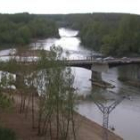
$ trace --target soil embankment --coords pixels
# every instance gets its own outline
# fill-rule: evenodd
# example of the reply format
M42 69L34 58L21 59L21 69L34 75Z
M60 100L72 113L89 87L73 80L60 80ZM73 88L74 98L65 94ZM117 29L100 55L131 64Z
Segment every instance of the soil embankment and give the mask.
M25 117L25 114L21 113L19 113L19 110L20 96L14 95L15 104L12 110L13 111L0 111L0 124L3 126L11 129L16 133L18 140L44 140L44 137L39 137L37 134L37 129L32 130L32 126L31 113L30 114L29 112L27 117ZM103 132L103 128L98 124L86 118L85 117L78 114L76 114L77 122L76 120L77 124L76 126L77 132L77 140L102 140ZM108 140L121 140L123 139L113 133L109 131L108 132ZM30 112L30 110L28 111ZM37 121L36 122L37 124Z

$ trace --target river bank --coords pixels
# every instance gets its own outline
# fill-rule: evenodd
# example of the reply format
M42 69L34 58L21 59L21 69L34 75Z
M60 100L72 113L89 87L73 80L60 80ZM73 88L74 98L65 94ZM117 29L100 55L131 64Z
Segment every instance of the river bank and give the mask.
M118 81L119 80L129 85L135 86L136 87L140 87L140 81L138 80L129 79L122 77L118 77Z
M130 85L127 84L118 80L118 76L120 75L120 71L119 72L120 67L112 68L111 68L106 72L102 73L102 76L103 80L108 82L115 86L114 88L106 88L108 89L100 88L96 88L96 86L91 86L91 81L89 80L91 76L91 71L86 69L72 67L72 71L75 78L74 83L74 87L79 90L77 91L85 100L85 97L89 96L91 98L86 100L86 102L82 101L77 108L78 108L79 115L80 114L93 121L101 125L102 125L102 122L103 118L102 114L95 104L91 102L92 98L92 94L96 94L100 96L100 95L104 95L105 97L110 98L110 94L108 94L109 90L113 91L118 97L122 95L127 95L132 99L130 100L125 100L121 103L113 110L109 116L109 130L111 125L115 127L115 129L114 133L118 134L119 136L123 137L124 140L139 140L140 136L139 129L140 131L140 124L138 123L140 120L140 88ZM77 32L77 31L64 28L60 28L58 33L61 33L60 38L61 39L51 38L43 40L38 40L37 43L31 45L32 47L33 45L35 49L38 49L40 45L41 46L46 50L50 50L50 46L54 45L57 46L61 46L64 50L68 50L71 54L67 57L70 59L82 59L87 57L85 56L96 55L98 54L95 52L91 52L91 50L87 50L83 48L80 43L80 38L74 37L72 32ZM123 67L123 68L124 69L120 70L125 72L121 74L123 75L131 75L132 73L134 78L137 74L137 70L136 69L133 65L130 65L130 67L124 66ZM111 100L115 97L111 93ZM129 74L126 73L130 70Z
M15 103L14 106L11 111L4 111L0 110L1 115L0 120L0 122L1 126L12 129L16 134L17 136L17 140L44 140L44 137L41 137L37 135L37 129L32 129L32 123L30 109L29 107L29 112L27 116L23 113L19 113L20 100L20 96L16 94L14 94L13 98ZM101 126L94 122L81 115L76 113L76 126L78 131L77 132L77 139L82 140L102 140L103 130L103 129ZM120 137L109 131L108 132L109 140L123 140ZM37 118L35 121L36 125L37 123Z

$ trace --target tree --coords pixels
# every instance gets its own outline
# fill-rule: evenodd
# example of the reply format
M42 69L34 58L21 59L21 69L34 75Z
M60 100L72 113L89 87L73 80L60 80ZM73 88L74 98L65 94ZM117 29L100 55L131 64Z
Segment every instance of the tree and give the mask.
M70 131L69 129L72 128L74 137L74 140L76 136L75 131L74 113L75 105L75 91L73 87L73 84L74 78L71 72L70 68L65 68L62 62L56 61L57 59L61 57L62 49L53 47L51 50L53 55L53 53L57 53L55 56L49 57L49 59L43 56L42 57L39 61L39 67L37 67L43 69L38 72L36 80L36 84L38 88L39 95L39 101L38 132L40 134L44 134L42 133L48 132L50 133L50 137L51 139L55 136L57 140L67 139L69 135ZM56 135L52 134L52 130L54 132L55 130L56 134ZM53 125L57 127L52 127Z

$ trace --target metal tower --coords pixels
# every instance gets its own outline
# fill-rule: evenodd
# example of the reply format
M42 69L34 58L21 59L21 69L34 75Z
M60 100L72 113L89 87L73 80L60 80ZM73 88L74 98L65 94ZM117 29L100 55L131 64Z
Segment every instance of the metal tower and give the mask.
M100 101L96 101L95 103L99 109L103 114L103 140L108 140L108 128L109 118L109 114L114 110L116 106L122 102L122 100L123 100L127 97L123 96L121 97L120 97L116 100L109 106L105 106L104 104L99 102Z

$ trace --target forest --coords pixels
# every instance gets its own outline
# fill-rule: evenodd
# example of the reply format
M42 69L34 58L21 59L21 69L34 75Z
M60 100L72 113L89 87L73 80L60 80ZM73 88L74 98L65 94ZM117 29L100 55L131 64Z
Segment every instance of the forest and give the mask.
M58 28L55 22L39 16L37 15L33 15L26 13L21 13L17 14L0 14L0 48L3 48L3 46L12 47L22 46L28 44L34 39L45 38L54 36L58 36Z
M99 13L77 14L57 14L53 15L41 14L36 14L21 13L17 14L0 14L0 48L3 48L3 46L13 47L30 44L34 39L53 37L58 36L58 27L66 27L74 29L79 30L79 35L78 35L81 39L81 43L84 47L89 48L102 53L105 55L120 56L126 55L133 56L137 56L140 52L140 15L129 14L107 13Z
M137 56L140 52L140 17L139 15L129 14L125 14L105 13L95 13L93 14L76 14L66 15L63 19L68 22L66 22L66 26L79 30L79 36L81 39L82 45L84 45L84 47L90 48L96 51L103 53L104 55L121 56L126 55L133 56Z
M65 61L65 58L62 59L63 50L54 46L50 49L50 53L47 55L46 51L42 50L38 61L33 61L30 64L25 57L23 60L22 55L18 58L22 63L13 58L6 62L0 61L0 66L3 71L1 72L0 89L0 110L1 112L0 140L4 140L29 139L39 138L35 140L45 139L54 140L66 140L71 139L75 140L79 138L81 140L83 130L77 131L80 128L85 127L85 134L96 134L88 130L94 126L88 127L91 122L87 123L86 117L82 116L81 117L76 113L77 105L77 101L84 100L84 96L78 96L77 92L77 88L74 87L74 75L70 67L64 67L64 65L57 60L61 59ZM79 30L79 36L84 47L90 48L96 51L101 52L106 55L118 56L129 55L137 55L140 51L140 18L138 15L124 14L104 14L100 13L92 14L79 14L57 15L37 15L25 13L20 13L18 14L0 14L0 49L6 46L11 47L19 47L23 51L19 46L25 46L29 44L34 40L35 40L58 36L58 28L62 27L66 27ZM13 129L2 128L10 125ZM102 127L98 130L102 133ZM97 99L92 94L92 98ZM128 71L126 74L131 75ZM103 136L99 133L99 137ZM36 138L32 138L34 134ZM7 112L7 109L12 112ZM95 124L95 125L97 129L97 124ZM82 125L78 125L82 123Z
M137 56L140 52L140 39L139 41L140 35L140 16L138 15L133 14L113 13L88 13L86 14L77 14L57 15L43 15L41 16L46 17L54 21L58 24L59 27L66 27L74 29L79 30L79 37L81 38L81 42L84 47L89 48L102 53L105 55L121 56L126 55L133 56Z

